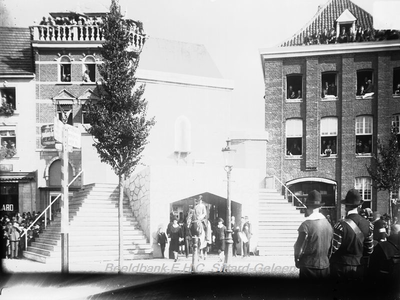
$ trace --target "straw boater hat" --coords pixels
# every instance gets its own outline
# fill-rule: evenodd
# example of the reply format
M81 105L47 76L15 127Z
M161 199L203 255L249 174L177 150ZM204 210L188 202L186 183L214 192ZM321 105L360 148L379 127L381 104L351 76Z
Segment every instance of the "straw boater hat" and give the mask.
M342 200L341 203L346 205L353 206L358 206L362 204L363 202L359 193L356 189L350 189L347 193L345 199Z
M224 223L224 220L222 218L218 218L218 222L220 222Z
M308 207L306 208L315 208L323 206L326 203L322 203L321 200L321 195L318 191L314 190L310 192L309 192L307 197L305 205Z

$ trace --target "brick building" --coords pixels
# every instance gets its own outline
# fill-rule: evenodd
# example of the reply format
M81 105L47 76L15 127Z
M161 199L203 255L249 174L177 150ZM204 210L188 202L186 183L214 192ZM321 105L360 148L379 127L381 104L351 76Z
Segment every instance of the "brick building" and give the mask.
M312 20L297 33L278 47L260 50L265 82L265 126L270 135L270 140L267 146L267 169L269 174L277 176L300 200L305 199L309 191L316 189L320 191L326 204L325 209L326 213L337 219L342 214L340 200L344 198L348 190L354 187L359 190L365 202L364 206L383 213L388 212L388 193L375 190L366 168L372 161L372 154L376 153L377 139L384 140L388 138L393 126L399 126L400 110L399 94L400 72L399 31L373 29L373 19L371 15L348 0L330 0L320 8Z
M34 99L35 83L35 78L30 41L30 33L28 28L18 28L0 27L0 94L1 98L0 109L0 195L1 201L0 212L11 213L19 211L36 211L36 203L37 177L35 162L35 131L34 127L35 121L35 103Z

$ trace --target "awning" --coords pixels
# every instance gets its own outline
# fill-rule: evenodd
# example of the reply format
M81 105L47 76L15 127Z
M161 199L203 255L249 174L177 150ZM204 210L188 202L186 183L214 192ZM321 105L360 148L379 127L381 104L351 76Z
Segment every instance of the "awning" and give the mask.
M34 180L35 178L36 177L34 172L0 172L0 182L24 182Z

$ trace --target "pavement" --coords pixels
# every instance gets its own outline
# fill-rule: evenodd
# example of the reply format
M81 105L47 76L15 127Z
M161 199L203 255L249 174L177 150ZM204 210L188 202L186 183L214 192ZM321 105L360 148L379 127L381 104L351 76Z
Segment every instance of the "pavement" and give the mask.
M183 274L190 274L194 273L201 274L207 274L222 273L224 270L224 264L220 260L218 255L210 255L205 259L200 259L194 264L192 264L192 256L187 257L180 255L177 260L157 258L151 259L125 260L120 268L118 261L86 262L75 263L71 261L69 265L69 273L76 273L127 274L162 274L166 275ZM225 268L225 273L244 274L257 274L290 277L298 277L298 269L295 267L293 257L289 256L252 256L243 258L244 257L233 257L229 263ZM22 259L3 259L2 262L3 271L10 274L21 273L61 273L61 264L46 264L29 260L24 258Z
M61 265L45 264L25 259L2 259L2 265L3 273L0 280L0 299L39 299L43 300L48 299L54 300L63 299L162 299L211 299L219 298L234 299L245 291L253 295L262 288L266 288L267 278L298 279L298 270L294 265L293 258L284 256L280 257L254 256L244 258L240 257L233 257L229 265L225 268L226 272L222 270L223 264L217 255L209 255L205 260L200 259L192 266L192 257L179 256L178 261L170 259L145 259L125 261L120 269L117 261L107 261L95 263L70 263L68 273L61 273ZM200 283L206 281L208 289L197 290L196 286ZM234 295L222 291L225 286L230 286L231 291L238 290ZM182 289L182 286L191 287L190 290ZM275 291L276 286L275 282L271 284ZM284 286L283 291L288 290Z

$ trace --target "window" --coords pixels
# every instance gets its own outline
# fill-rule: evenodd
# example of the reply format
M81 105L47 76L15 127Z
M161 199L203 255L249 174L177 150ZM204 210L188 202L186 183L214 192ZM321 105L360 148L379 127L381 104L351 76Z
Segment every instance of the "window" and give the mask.
M84 60L83 72L82 79L85 82L95 82L96 80L96 64L95 60L93 56L86 56Z
M71 82L71 62L70 58L66 56L62 56L60 59L60 81L63 82Z
M90 124L90 121L88 115L88 104L83 104L81 110L82 108L82 124Z
M288 75L287 78L287 99L302 99L302 75Z
M0 159L8 158L12 158L13 157L17 154L16 143L16 137L15 130L7 128L0 128L0 136L1 142L0 155Z
M61 104L57 105L57 113L60 121L61 121L65 124L73 125L73 120L72 105L68 104Z
M365 98L372 97L374 94L373 74L372 70L363 70L361 71L357 71L357 91L356 95L362 97L360 98Z
M371 178L367 177L357 177L359 178L355 178L355 189L357 189L361 197L363 201L364 199L363 208L371 208L372 192L372 182Z
M303 127L303 123L301 119L288 119L286 122L286 146L287 144L286 154L289 156L298 156L302 155L302 141Z
M15 92L15 88L0 88L1 100L1 104L5 103L9 105L15 110L16 108L16 101Z
M397 115L393 115L392 120L392 126L393 132L397 134L397 138L399 150L400 148L400 114L395 114Z
M398 96L400 97L400 68L394 68L393 73L393 95Z
M321 155L330 156L331 154L336 156L337 152L337 142L338 122L338 118L336 117L326 117L321 119Z
M371 155L372 151L372 144L373 122L373 118L370 116L360 116L356 117L355 131L356 137L356 154L359 155Z
M336 73L328 72L330 73L323 73L322 76L322 88L321 97L325 100L329 100L336 99L337 93L337 82L336 78L337 78Z

